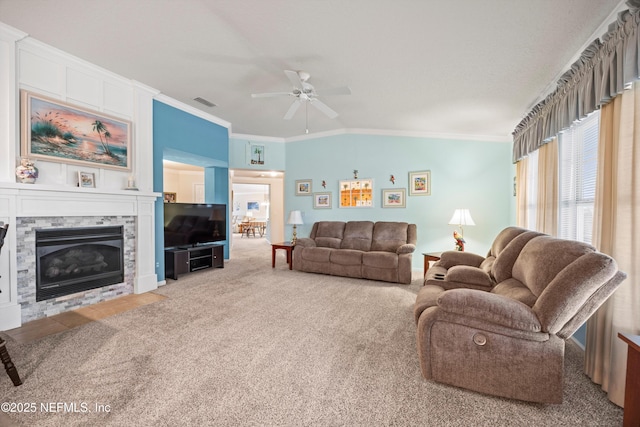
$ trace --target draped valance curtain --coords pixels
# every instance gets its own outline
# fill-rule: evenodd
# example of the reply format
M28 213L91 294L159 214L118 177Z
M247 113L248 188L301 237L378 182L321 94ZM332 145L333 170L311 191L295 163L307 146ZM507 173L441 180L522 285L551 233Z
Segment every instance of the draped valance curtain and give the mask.
M592 42L585 50L580 57L560 79L555 90L533 108L531 112L519 123L513 133L514 144L513 149L513 162L517 162L531 152L536 150L563 130L569 128L573 123L606 104L634 81L640 79L640 0L626 0L629 9L620 13L616 22L610 25L608 31L603 37Z

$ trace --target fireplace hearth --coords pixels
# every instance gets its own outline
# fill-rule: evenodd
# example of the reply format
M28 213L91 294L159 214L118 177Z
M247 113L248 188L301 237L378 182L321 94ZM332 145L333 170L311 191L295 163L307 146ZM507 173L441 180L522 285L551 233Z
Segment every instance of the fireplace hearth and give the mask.
M35 229L36 249L36 301L41 301L124 282L123 241L123 226L100 226L98 227L86 227L39 229Z

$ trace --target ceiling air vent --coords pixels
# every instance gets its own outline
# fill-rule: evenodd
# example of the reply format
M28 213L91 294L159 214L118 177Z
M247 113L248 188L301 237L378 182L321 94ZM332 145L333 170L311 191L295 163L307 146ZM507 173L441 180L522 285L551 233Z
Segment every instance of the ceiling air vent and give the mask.
M214 107L217 105L205 99L200 97L195 97L194 100L208 107Z

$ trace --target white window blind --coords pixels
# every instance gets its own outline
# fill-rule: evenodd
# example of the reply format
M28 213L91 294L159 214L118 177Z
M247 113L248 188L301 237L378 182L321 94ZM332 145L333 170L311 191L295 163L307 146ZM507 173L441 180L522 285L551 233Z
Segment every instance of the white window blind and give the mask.
M560 176L559 233L561 238L571 239L591 243L592 239L593 210L595 198L599 125L599 110L560 134L559 142L560 146Z

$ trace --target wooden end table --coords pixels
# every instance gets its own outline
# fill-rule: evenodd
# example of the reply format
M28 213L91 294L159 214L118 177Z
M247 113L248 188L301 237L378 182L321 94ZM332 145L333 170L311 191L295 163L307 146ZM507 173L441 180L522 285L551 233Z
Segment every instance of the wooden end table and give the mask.
M429 268L429 262L432 261L439 261L441 257L442 252L433 252L429 253L422 253L424 260L423 277L426 277L427 272Z
M640 426L640 336L628 334L618 333L618 337L628 344L628 353L625 391L623 427Z
M292 270L292 252L295 247L295 245L290 242L282 242L280 243L276 243L272 244L272 268L275 268L276 250L278 249L282 249L286 250L286 258L289 265L289 269Z

